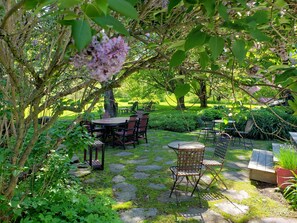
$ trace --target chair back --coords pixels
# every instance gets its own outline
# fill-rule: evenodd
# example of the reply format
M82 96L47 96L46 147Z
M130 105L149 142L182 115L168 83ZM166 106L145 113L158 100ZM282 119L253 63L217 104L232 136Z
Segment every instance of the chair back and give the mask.
M179 148L178 150L177 161L177 171L182 172L190 173L193 172L193 173L196 172L196 173L200 171L202 167L202 163L204 155L204 148L185 148L183 145L183 148Z
M231 136L230 135L226 133L222 133L218 140L216 141L215 148L214 152L213 157L220 158L218 159L224 160L228 149L231 138Z
M136 111L138 108L138 102L136 102L138 101L134 102L130 109L131 112L136 112Z
M138 116L137 113L136 115L132 115L129 117L129 121L133 121L137 120Z
M243 130L247 133L248 133L252 130L254 123L252 119L249 119L246 123L245 130Z
M125 126L124 131L126 136L127 135L131 135L135 134L135 132L137 121L136 119L132 120L127 120Z
M148 124L149 118L149 114L147 113L143 113L141 118L139 118L137 129L138 132L146 132Z
M212 129L214 128L215 123L212 121L203 121L203 128Z
M84 128L86 130L87 130L88 133L92 133L92 123L91 122L86 120L82 120L81 122L80 120L80 126Z

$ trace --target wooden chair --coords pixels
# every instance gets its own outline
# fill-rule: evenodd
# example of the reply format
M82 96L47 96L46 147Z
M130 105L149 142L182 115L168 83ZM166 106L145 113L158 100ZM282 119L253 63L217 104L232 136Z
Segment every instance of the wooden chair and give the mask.
M125 145L130 145L132 144L135 149L136 134L137 116L138 115L132 115L129 120L126 121L124 125L118 128L113 134L113 146L117 143L123 146L124 149L126 149Z
M149 117L149 113L143 113L139 119L137 123L136 132L136 140L139 145L139 139L144 139L146 143L148 143L147 136L147 132Z
M188 148L184 146L183 147L178 149L177 152L177 165L175 166L170 167L174 181L169 197L171 197L171 196L177 185L178 184L185 178L186 178L187 182L187 186L189 183L193 186L193 190L191 194L192 197L194 193L197 188L198 188L198 184L202 175L201 171L202 169L202 164L204 153L204 148ZM200 193L199 195L199 200L200 198ZM199 189L198 192L199 194ZM201 205L201 200L200 203Z
M215 149L213 154L212 157L203 159L203 165L205 168L204 172L203 170L203 174L206 172L210 172L213 178L212 178L211 182L207 185L206 189L208 189L211 185L213 183L218 180L222 182L226 189L227 189L227 187L225 183L219 175L221 172L224 165L226 153L231 139L231 136L226 133L222 133L218 140L215 143Z
M137 101L133 103L130 109L131 114L132 113L136 113L136 112L138 109L138 102Z

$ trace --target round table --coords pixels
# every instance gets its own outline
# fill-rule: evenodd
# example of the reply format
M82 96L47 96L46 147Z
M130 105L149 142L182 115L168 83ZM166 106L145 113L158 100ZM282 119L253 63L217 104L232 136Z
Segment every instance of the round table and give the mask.
M198 148L205 148L205 145L202 143L194 141L174 141L168 144L169 149L170 148L176 150L180 148L187 148L191 149Z
M104 126L117 126L123 124L128 120L129 120L129 117L114 117L112 118L107 118L95 120L92 120L92 123Z

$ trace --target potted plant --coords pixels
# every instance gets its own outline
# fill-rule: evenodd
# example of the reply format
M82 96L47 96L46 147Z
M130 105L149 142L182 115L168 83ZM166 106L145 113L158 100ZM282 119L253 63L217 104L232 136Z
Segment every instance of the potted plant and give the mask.
M277 156L278 160L278 164L276 168L276 170L277 184L280 189L285 189L289 184L287 181L292 177L294 176L293 173L297 174L297 152L293 145L287 144L283 144L280 148L279 154Z
M284 191L284 197L287 199L294 210L297 210L297 176L294 172L294 176L287 181L288 183L288 184Z

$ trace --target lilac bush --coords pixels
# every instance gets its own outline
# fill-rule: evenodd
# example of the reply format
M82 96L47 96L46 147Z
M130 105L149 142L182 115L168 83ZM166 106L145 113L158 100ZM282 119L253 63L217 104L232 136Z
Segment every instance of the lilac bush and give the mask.
M98 39L98 36L94 36L91 43L88 48L84 50L79 54L78 54L73 58L74 66L79 68L85 66L90 72L90 77L101 82L105 82L111 79L112 76L120 71L122 67L128 53L129 48L127 44L121 36L117 37L114 37L110 39L105 35L100 39Z

